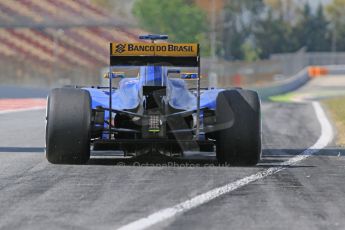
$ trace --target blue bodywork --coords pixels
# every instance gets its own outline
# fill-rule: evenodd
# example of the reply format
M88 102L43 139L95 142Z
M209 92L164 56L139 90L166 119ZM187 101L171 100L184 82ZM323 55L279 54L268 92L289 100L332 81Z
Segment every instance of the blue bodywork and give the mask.
M167 87L167 99L171 107L180 110L189 111L197 109L197 97L189 91L186 83L184 80L175 78L168 78L167 68L159 66L145 66L140 68L139 76L136 78L126 78L121 80L117 90L113 91L112 96L112 108L116 110L131 110L137 108L139 105L141 100L140 95L140 91L144 85L153 86L161 86L163 85ZM90 93L92 100L92 107L94 110L97 106L101 106L105 108L109 108L109 92L107 89L87 88L83 88ZM202 92L201 97L200 108L207 108L213 110L216 108L216 99L219 92L223 91L223 89L212 89Z

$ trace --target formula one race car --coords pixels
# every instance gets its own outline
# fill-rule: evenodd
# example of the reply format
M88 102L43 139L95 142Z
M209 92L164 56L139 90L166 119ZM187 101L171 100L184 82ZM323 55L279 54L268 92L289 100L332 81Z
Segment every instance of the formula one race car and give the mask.
M56 164L85 164L90 158L90 148L96 155L99 150L123 151L124 156L133 157L145 154L160 154L172 157L182 158L185 151L216 152L217 160L221 163L246 166L257 164L261 156L261 131L260 102L257 92L238 88L222 89L200 89L200 65L199 44L186 44L156 43L155 40L168 39L163 35L147 35L139 38L153 41L150 43L110 43L110 63L109 72L105 74L109 81L109 87L57 88L51 91L48 98L46 133L46 156L49 162ZM197 83L196 89L190 89L186 86L191 80ZM114 88L112 81L117 78L122 78L119 82L118 88Z

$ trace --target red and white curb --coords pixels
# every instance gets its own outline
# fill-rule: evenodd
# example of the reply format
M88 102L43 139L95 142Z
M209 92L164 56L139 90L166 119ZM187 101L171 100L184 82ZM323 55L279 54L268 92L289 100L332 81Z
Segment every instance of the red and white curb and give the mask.
M28 98L10 99L4 98L6 99L0 99L0 114L4 114L18 112L46 109L46 99L34 98Z

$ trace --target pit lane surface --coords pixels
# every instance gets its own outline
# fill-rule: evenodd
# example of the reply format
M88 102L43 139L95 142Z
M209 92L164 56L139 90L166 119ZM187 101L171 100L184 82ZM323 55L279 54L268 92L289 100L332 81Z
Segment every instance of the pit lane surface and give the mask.
M116 229L165 208L172 206L215 188L238 180L279 164L302 152L314 144L321 134L321 128L311 104L297 103L286 104L274 103L263 103L263 161L256 167L202 167L206 165L215 163L212 155L203 161L187 161L175 167L157 166L121 166L121 161L102 157L93 158L86 166L51 165L44 158L44 110L3 114L0 115L0 229ZM330 146L312 157L283 171L256 181L175 217L155 225L154 228L183 229L189 228L201 229L342 229L345 225L345 151ZM196 167L183 167L190 163L200 164Z

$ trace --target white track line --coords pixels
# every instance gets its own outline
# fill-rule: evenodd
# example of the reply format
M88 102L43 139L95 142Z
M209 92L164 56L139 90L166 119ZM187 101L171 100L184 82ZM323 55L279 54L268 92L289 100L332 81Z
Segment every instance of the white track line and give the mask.
M233 191L258 180L274 174L285 169L289 166L294 165L303 160L309 157L327 146L333 140L333 134L332 127L320 104L317 102L313 102L312 104L321 127L321 135L315 144L304 151L299 155L292 158L276 167L272 167L265 170L239 180L232 182L221 187L216 188L190 199L171 207L160 210L146 217L137 220L119 228L119 230L133 230L146 229L175 216L183 213L213 200L218 197Z
M20 112L33 111L38 110L42 110L46 108L47 107L38 106L36 107L27 108L23 109L19 109L7 110L0 111L0 115L2 114L6 114Z

